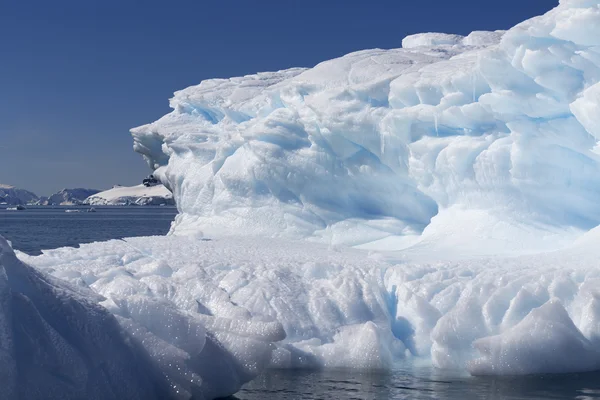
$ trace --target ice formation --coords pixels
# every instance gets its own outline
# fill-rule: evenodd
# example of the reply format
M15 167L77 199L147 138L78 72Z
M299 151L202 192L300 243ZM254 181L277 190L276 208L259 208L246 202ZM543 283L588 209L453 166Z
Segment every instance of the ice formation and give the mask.
M361 51L305 69L294 69L227 79L208 80L176 93L170 104L174 111L156 122L133 130L135 150L143 154L164 183L173 190L180 212L172 233L183 234L200 230L213 237L241 230L250 234L295 238L381 249L400 249L414 246L458 249L490 254L532 252L563 247L600 222L600 158L595 148L600 129L597 110L600 91L600 35L595 34L600 23L598 1L566 0L545 15L524 22L505 32L475 32L467 36L427 33L404 38L402 49Z
M430 359L436 367L468 370L474 374L519 374L586 371L600 368L600 248L600 228L588 233L569 249L551 253L502 258L420 262L388 254L307 242L244 236L219 238L211 240L177 236L132 238L46 251L38 257L20 255L23 260L74 285L90 288L107 299L103 304L116 315L135 319L137 324L151 331L165 329L165 316L146 305L155 304L201 321L208 332L212 332L230 353L244 360L263 347L247 342L258 336L274 343L264 364L255 364L257 370L268 365L273 368L308 368L339 367L369 369L392 369L395 364L416 357ZM173 337L173 332L166 331L160 338ZM143 317L130 312L144 310ZM189 341L188 336L180 338L183 345Z
M3 399L124 399L160 399L169 393L162 372L154 368L148 356L137 343L133 342L123 330L113 315L97 304L99 296L88 289L73 287L20 262L4 238L0 237L0 382Z
M436 367L465 369L476 375L587 371L600 369L600 249L600 201L600 113L600 2L596 0L562 0L557 8L504 32L475 32L465 37L433 33L405 37L402 49L360 51L313 67L208 81L176 93L171 102L174 111L154 123L132 130L135 146L173 194L180 212L168 237L136 238L47 251L39 257L18 256L45 272L103 296L102 303L142 345L170 383L186 396L199 389L206 399L232 392L267 366L278 368L340 367L386 369L410 357L428 358ZM194 356L205 352L213 364ZM185 383L190 374L202 384Z
M107 261L114 262L117 251L110 258L81 259L63 270L58 264L47 271L55 273L53 277L29 266L18 259L6 241L0 235L0 382L5 399L152 399L181 398L210 399L232 395L244 383L255 377L270 360L273 343L286 337L279 323L255 321L245 310L229 304L228 318L204 314L197 297L203 290L203 281L189 281L189 291L179 290L179 296L189 295L183 305L166 296L149 296L153 292L165 294L176 287L167 283L172 272L167 263L147 260L137 275L131 272L137 254L125 255L120 264L102 264ZM188 271L188 279L193 279L194 271ZM95 248L113 252L101 246ZM134 275L139 281L127 278Z

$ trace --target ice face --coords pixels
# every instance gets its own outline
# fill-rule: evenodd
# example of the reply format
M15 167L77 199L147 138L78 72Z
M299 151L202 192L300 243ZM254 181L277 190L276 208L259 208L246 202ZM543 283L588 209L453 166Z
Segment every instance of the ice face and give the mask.
M468 238L450 246L470 253L474 247L487 254L532 252L563 247L600 222L598 154L595 149L600 124L597 111L600 74L599 34L594 31L600 26L598 1L565 1L545 15L528 20L505 32L475 32L467 36L428 33L404 38L402 49L361 51L322 63L308 70L295 69L228 79L210 80L176 93L171 102L174 111L156 122L133 130L135 149L145 156L163 182L173 190L180 211L171 233L183 234L201 231L214 237L242 230L250 234L296 238L381 249L401 249L414 245L434 247L459 232L468 232ZM469 222L462 224L460 214Z

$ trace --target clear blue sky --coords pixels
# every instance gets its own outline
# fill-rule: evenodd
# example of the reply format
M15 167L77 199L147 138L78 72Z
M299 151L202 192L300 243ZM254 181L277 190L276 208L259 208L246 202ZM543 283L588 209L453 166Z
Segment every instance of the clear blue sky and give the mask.
M359 49L400 47L402 38L408 34L431 31L466 34L473 30L505 29L529 17L543 13L556 5L558 0L400 0L392 1L362 0L216 0L200 1L58 0L0 1L0 181L46 195L65 187L107 188L115 184L136 184L151 171L134 151L128 129L155 120L169 111L168 100L174 91L213 77L226 77L296 66L309 66Z

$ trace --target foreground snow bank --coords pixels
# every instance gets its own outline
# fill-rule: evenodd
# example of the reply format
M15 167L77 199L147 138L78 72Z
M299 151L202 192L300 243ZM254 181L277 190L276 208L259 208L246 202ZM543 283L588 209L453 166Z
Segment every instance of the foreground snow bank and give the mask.
M252 373L268 366L279 368L310 368L333 367L372 369L391 369L394 364L413 357L430 359L436 367L468 370L475 374L518 374L585 371L600 368L600 309L598 301L600 278L600 251L597 246L598 232L593 231L573 248L559 252L510 258L426 262L395 259L389 255L345 248L333 249L321 244L273 239L227 237L211 240L177 236L139 238L83 245L78 249L67 248L47 251L39 257L19 256L43 270L80 286L87 286L108 299L103 303L116 315L130 316L132 310L146 310L150 304L161 304L168 309L194 316L236 357L247 360L248 354L264 348L256 335L278 343L269 360L250 363ZM164 326L164 318L151 322L152 312L148 312L143 324ZM190 337L172 332L162 337L180 336L182 347Z
M160 290L160 277L168 277L168 266L148 263L147 276L136 283L126 278L132 273L116 264L105 264L99 281L89 289L80 279L68 279L72 284L48 275L19 261L6 241L0 236L0 380L3 399L103 399L189 399L211 399L233 394L246 382L254 378L269 360L272 349L270 341L281 340L285 335L278 324L251 320L242 309L234 320L202 314L201 304L190 297L189 311L172 303L160 296L148 296L149 288L142 290L144 283L155 282L154 290ZM73 269L47 269L62 278L83 274ZM90 269L82 269L85 279L91 279ZM87 260L88 267L107 260L100 257L95 263ZM196 291L201 291L202 282L197 281ZM98 290L103 282L105 290Z
M168 393L167 381L158 372L143 347L124 332L113 315L97 304L100 296L89 290L74 287L47 275L19 261L6 241L0 236L0 385L3 399L125 399L161 399Z
M226 79L208 80L178 92L170 102L174 111L154 123L132 130L136 150L144 155L164 183L173 190L180 211L172 230L176 235L199 231L215 236L243 231L249 234L297 238L383 249L400 249L415 245L492 253L544 251L563 247L600 222L600 158L596 146L600 133L600 68L599 1L563 1L553 10L504 32L475 32L467 36L426 33L405 38L402 49L361 51L322 63L310 69L297 69ZM447 244L459 232L469 236Z

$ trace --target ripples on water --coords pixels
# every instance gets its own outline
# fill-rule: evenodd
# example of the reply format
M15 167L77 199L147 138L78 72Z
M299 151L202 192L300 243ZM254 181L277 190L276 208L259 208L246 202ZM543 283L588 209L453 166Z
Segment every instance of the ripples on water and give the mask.
M406 399L446 399L459 400L491 399L496 400L515 399L600 399L600 373L531 376L527 377L474 377L455 374L430 367L415 367L387 373L363 373L352 371L295 371L281 370L269 371L244 387L234 398L242 400L263 400L267 399L280 400L363 400Z
M40 254L40 250L68 246L78 247L78 244L127 237L140 236L163 235L167 233L177 212L175 207L130 206L126 207L113 206L103 207L94 207L98 212L87 212L90 206L31 206L22 211L7 211L4 205L0 210L0 234L11 241L14 248L32 255ZM81 212L65 212L65 210L77 210Z

